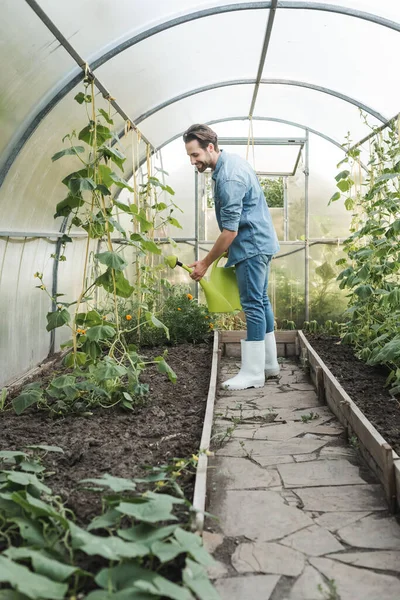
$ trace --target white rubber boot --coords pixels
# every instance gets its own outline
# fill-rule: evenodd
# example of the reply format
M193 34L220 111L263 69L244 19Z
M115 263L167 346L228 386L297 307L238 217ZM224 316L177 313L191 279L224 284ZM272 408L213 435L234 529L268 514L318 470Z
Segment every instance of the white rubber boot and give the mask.
M237 375L221 384L221 388L229 390L242 390L253 387L256 388L263 387L265 382L264 366L265 364L265 346L264 341L249 341L241 340L241 356L242 358L240 371Z
M280 372L280 368L279 364L277 360L277 350L275 336L273 331L266 334L265 337L265 376L266 378L278 376Z

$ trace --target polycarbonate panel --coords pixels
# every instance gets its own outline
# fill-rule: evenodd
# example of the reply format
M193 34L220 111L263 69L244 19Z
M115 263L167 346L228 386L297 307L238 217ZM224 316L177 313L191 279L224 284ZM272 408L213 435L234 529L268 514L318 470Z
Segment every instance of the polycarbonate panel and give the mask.
M337 168L337 164L344 158L344 153L333 145L311 134L309 145L309 230L310 238L342 238L348 236L351 217L351 213L345 209L343 199L328 205L329 200L337 190L335 177L344 166Z
M304 128L272 121L259 120L255 115L252 120L253 128L253 134L255 138L260 137L305 137L305 132ZM218 134L219 137L244 137L248 138L249 132L249 121L247 116L241 120L231 120L227 122L216 123L209 126Z
M399 20L399 5L398 0L379 0L379 2L376 0L336 0L334 4L337 6L349 8L357 11L361 11L376 15L398 22ZM320 0L309 0L308 4L320 3Z
M248 114L254 87L253 85L237 85L204 92L177 102L162 110L147 119L140 124L140 128L146 136L157 148L178 134L182 133L191 125L195 123L204 123L213 119L230 117ZM185 152L183 142L181 152Z
M340 290L337 276L343 268L335 265L336 261L345 256L341 246L325 244L310 246L309 253L310 260L309 264L310 282L309 307L309 316L310 320L317 320L321 325L328 320L337 321L343 320L343 313L347 306L348 300L347 298L348 290Z
M390 119L399 109L398 99L400 91L399 78L393 75L393 57L398 55L400 50L400 33L373 23L343 15L318 11L302 10L278 10L274 24L273 31L262 78L288 79L305 82L329 88L353 98L369 106ZM384 94L381 85L377 85L377 75L380 82L385 82L385 90ZM320 96L314 103L324 102L324 98ZM396 19L400 20L400 8ZM260 107L257 103L256 110Z
M172 99L181 94L210 84L233 80L248 79L255 80L269 11L253 11L255 10L218 15L190 22L165 31L128 49L98 69L96 73L118 99L122 106L127 107L135 122L145 112L163 102ZM216 46L222 50L215 57ZM251 35L244 34L251 31ZM231 42L238 39L238 43Z
M36 271L42 271L51 290L53 261L49 257L54 250L54 245L42 239L2 239L0 241L0 255L2 259L0 277L0 309L2 317L0 321L0 387L6 384L35 366L48 355L50 344L50 335L46 330L46 315L52 305L45 292L34 288L40 283L33 277Z
M369 128L363 123L358 108L347 102L327 94L313 90L294 86L265 84L260 86L256 107L256 113L262 116L276 117L304 124L329 136L341 144L345 142L345 137L350 130L353 139L358 140L370 132ZM370 116L369 121L376 127L382 123Z
M71 0L67 3L50 0L39 0L40 7L47 13L57 26L83 56L91 60L118 44L141 32L185 14L193 13L206 8L217 8L224 5L233 5L241 3L234 0L170 0L166 1L156 0L120 0L113 2L106 0ZM177 38L179 38L179 30L175 28ZM95 31L95 35L89 34Z
M54 86L59 86L64 72L71 70L76 65L72 59L26 3L21 0L3 0L1 7L0 34L2 53L2 59L0 63L0 79L1 83L0 100L0 125L1 129L0 144L0 153L4 150L18 130L23 127L25 121L37 110L37 106Z
M64 177L75 170L82 168L82 164L77 157L66 156L53 163L51 157L57 152L69 146L68 141L62 142L62 138L74 130L78 132L89 123L84 104L80 105L73 99L77 92L83 90L83 86L79 86L60 102L43 121L22 149L12 166L0 190L0 209L2 216L2 230L48 232L58 231L63 218L53 219L56 205L66 197L67 188L61 182ZM96 106L108 111L108 103L97 93L96 98ZM117 132L124 126L119 115L114 115L114 127ZM82 143L75 140L77 146Z
M281 251L272 259L268 291L278 328L280 328L284 319L295 322L299 328L304 320L304 281L305 265L304 244L281 244Z
M220 144L220 148L230 153L236 154L247 160L256 171L262 173L266 173L275 175L290 174L294 172L297 160L300 150L300 145L295 145L291 146L287 145L283 146L275 145L252 145L250 141L249 147L247 145L240 145Z

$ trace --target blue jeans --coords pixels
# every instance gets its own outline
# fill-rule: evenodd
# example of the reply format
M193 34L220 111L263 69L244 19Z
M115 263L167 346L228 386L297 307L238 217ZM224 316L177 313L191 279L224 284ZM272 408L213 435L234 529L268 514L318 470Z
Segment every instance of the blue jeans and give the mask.
M267 293L270 264L272 256L268 255L260 254L244 260L235 265L236 275L242 308L246 316L247 324L247 341L259 341L264 340L265 334L274 331L274 316L271 304Z

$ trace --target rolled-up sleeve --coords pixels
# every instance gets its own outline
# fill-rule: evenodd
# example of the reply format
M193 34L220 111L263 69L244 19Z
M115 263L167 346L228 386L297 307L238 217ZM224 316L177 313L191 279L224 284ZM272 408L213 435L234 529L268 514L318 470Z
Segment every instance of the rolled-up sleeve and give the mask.
M219 189L220 207L221 205L220 214L222 228L232 231L238 231L241 216L243 207L243 200L246 192L246 188L245 184L234 180L227 180L220 184Z

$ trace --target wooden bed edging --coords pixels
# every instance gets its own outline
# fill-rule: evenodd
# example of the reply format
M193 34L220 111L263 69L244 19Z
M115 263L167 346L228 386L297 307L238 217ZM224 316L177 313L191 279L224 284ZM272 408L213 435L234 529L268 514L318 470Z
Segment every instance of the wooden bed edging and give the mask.
M297 346L297 331L293 330L281 331L275 331L275 335L277 346L278 356L285 357L291 357L299 354ZM240 341L246 337L247 331L224 331L219 331L220 340L222 347L222 351L223 355L231 357L240 357Z
M194 491L193 502L193 508L196 514L193 525L193 529L199 533L203 532L204 522L204 516L206 500L208 459L206 452L209 448L211 439L211 433L213 422L218 372L219 360L221 355L220 344L220 335L218 331L214 331L214 337L211 370L209 388L207 399L206 409L199 452L199 459L197 465Z
M400 508L400 457L393 451L391 447L368 420L346 392L307 340L302 331L298 331L298 335L300 351L300 357L305 366L309 368L311 378L316 387L319 399L324 400L341 423L347 430L349 436L354 432L358 439L360 452L383 486L390 510L395 513L396 505Z

